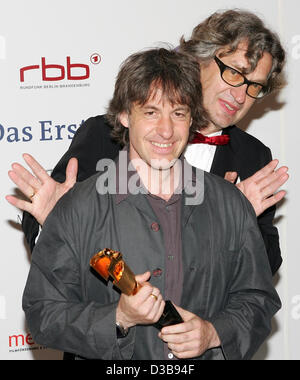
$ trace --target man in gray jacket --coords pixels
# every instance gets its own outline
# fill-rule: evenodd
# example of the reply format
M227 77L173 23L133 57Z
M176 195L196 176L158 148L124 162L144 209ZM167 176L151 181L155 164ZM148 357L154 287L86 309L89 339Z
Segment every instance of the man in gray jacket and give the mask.
M163 49L154 49L132 55L123 63L116 82L114 95L107 113L110 123L114 125L114 134L126 147L116 162L98 162L99 173L76 185L60 200L46 221L32 257L32 263L23 298L23 306L30 332L37 343L90 359L169 359L177 358L218 359L250 359L270 332L271 319L280 307L280 301L273 286L264 245L252 206L234 185L216 176L191 167L184 160L182 154L187 143L207 121L202 105L198 63L180 53ZM136 275L140 288L135 295L120 294L111 283L103 280L91 269L89 263L94 254L106 247L122 252L126 262ZM172 300L184 322L165 327L159 332L154 325L162 315L166 299Z

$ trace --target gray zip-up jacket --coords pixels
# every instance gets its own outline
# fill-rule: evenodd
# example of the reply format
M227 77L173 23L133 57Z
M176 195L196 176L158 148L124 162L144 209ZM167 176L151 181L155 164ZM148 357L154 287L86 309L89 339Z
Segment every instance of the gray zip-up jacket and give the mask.
M118 340L116 334L115 317L119 294L110 282L106 282L90 269L89 261L94 254L105 247L121 251L127 263L136 274L157 268L162 268L162 276L152 277L150 282L164 294L164 279L165 255L162 231L153 231L150 227L156 218L145 194L129 195L120 202L115 194L100 195L97 186L100 173L76 185L58 203L47 219L33 253L31 267L23 297L23 306L29 328L35 342L48 347L72 353L92 359L164 359L163 343L158 337L158 330L152 326L134 326L126 338ZM272 277L263 241L252 206L235 186L216 176L202 172L202 203L194 205L186 203L188 196L184 190L182 196L182 246L183 286L180 306L213 324L221 340L221 347L206 351L199 359L250 359L270 333L272 317L281 306L279 298L272 284Z

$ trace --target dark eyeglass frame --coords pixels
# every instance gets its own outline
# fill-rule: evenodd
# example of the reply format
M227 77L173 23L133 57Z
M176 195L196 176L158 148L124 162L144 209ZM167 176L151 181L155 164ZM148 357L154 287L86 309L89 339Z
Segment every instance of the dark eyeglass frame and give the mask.
M235 69L225 64L216 56L215 55L214 59L218 66L220 70L220 74L223 81L231 86L235 87L239 87L245 84L247 84L246 94L252 98L255 99L262 99L268 92L268 87L257 82L253 82L248 80L242 73ZM241 76L244 80L243 82L237 85L234 85L228 82L223 78L223 74L226 69L229 69L235 72ZM261 86L261 91L259 92L263 94L261 95L256 97L251 95L248 93L248 89L250 85L257 85Z

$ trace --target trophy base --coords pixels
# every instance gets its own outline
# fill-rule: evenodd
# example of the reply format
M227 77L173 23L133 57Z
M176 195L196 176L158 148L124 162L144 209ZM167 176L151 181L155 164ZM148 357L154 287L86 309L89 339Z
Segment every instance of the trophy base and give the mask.
M156 322L153 326L159 329L160 330L164 327L166 326L178 324L184 322L180 315L170 300L166 300L165 303L165 307L163 313L158 322Z

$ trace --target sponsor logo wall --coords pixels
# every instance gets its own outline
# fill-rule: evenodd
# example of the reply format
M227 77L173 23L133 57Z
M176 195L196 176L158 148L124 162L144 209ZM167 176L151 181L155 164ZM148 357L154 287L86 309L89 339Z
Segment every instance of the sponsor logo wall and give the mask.
M258 104L240 126L261 140L272 149L273 155L290 168L291 179L285 187L289 194L277 211L276 224L279 229L284 263L274 281L283 303L282 309L274 319L272 333L256 355L255 359L300 359L298 341L300 337L300 284L299 280L300 256L298 252L297 230L299 214L299 160L296 156L300 139L298 120L300 77L300 28L297 16L300 11L300 3L296 0L280 0L252 1L250 6L247 0L214 0L207 4L194 0L151 0L151 7L143 0L101 2L97 0L26 0L0 1L0 150L1 154L0 227L1 246L0 265L0 359L16 360L23 359L62 359L62 353L36 344L27 328L21 304L23 292L30 264L30 252L23 235L20 224L22 213L7 203L4 197L17 191L7 175L12 162L23 162L22 153L29 152L50 172L70 144L75 133L87 118L104 112L113 90L113 86L120 63L130 54L141 49L168 42L175 46L183 34L188 38L193 27L215 10L239 6L254 11L279 33L288 52L288 86L281 93Z

